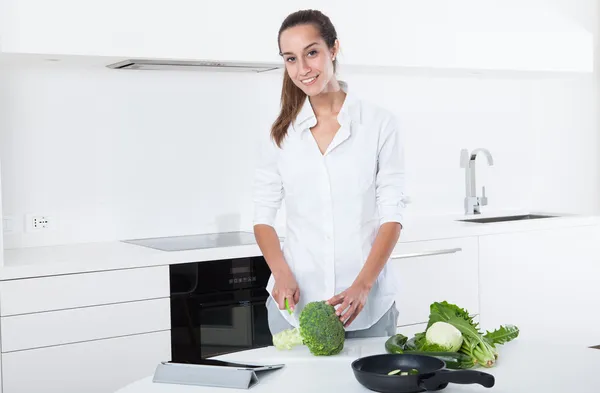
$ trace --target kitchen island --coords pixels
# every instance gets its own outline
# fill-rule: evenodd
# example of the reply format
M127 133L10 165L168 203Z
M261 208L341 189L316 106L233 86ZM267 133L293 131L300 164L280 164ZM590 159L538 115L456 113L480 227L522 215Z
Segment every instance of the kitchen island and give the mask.
M561 342L550 342L539 340L524 340L518 339L499 347L499 358L494 368L480 368L476 370L491 373L495 378L495 386L489 389L478 385L462 385L450 384L442 392L539 393L596 393L600 391L597 374L600 369L600 350L570 345L568 338ZM297 347L290 351L280 351L272 347L263 348L223 355L215 358L229 361L268 364L284 363L285 367L260 377L260 382L248 390L257 393L343 392L347 393L370 392L355 380L351 367L352 361L360 357L384 353L385 338L347 339L343 352L338 355L330 357L312 357L306 347ZM232 389L153 383L152 375L121 388L115 393L169 393L240 392L244 389Z

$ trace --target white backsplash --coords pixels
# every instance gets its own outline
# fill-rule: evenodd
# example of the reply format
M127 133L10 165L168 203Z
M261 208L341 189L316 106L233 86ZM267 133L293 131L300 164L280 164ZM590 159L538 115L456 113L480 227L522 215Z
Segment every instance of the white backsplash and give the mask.
M15 232L5 234L5 248L41 245L203 233L251 228L252 212L251 193L256 137L267 135L278 110L281 78L280 73L265 74L149 71L118 71L101 68L67 68L52 63L3 70L1 77L0 106L0 149L3 214L14 218ZM494 166L488 168L483 159L478 162L478 189L485 184L490 210L539 208L575 212L600 211L600 176L597 110L597 81L593 76L548 77L513 75L344 74L340 74L358 94L395 112L404 127L406 138L407 195L413 199L406 214L414 216L463 212L464 171L459 164L461 148L487 147L494 156ZM55 230L33 233L22 232L25 213L53 215Z

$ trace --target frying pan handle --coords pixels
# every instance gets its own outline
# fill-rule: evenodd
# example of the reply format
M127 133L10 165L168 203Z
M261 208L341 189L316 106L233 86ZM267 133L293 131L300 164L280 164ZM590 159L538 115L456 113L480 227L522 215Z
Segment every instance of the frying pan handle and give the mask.
M440 386L448 383L465 384L472 384L476 383L488 388L494 387L495 379L493 375L487 373L471 370L444 371L435 372L431 377L420 380L420 387L428 390L438 390Z

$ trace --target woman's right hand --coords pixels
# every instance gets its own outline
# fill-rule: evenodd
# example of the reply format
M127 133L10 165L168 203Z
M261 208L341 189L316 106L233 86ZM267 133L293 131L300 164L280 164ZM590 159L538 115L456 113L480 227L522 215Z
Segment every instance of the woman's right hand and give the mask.
M296 304L299 302L300 292L298 285L292 272L288 272L275 276L275 282L273 292L273 297L277 303L280 310L285 310L285 300L287 297L289 306L291 311L294 311Z

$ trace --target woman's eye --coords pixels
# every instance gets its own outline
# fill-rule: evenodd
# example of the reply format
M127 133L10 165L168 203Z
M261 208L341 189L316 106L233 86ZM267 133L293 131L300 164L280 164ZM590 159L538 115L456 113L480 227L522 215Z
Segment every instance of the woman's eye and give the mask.
M293 62L295 59L295 57L289 57L285 60L288 62Z
M313 50L308 53L309 56L313 56L317 54L317 51L315 50Z

